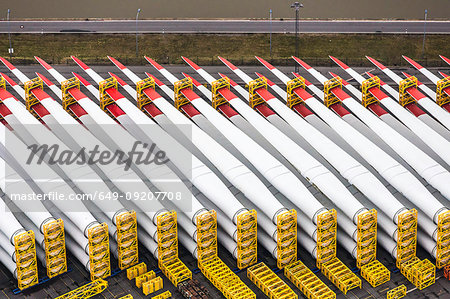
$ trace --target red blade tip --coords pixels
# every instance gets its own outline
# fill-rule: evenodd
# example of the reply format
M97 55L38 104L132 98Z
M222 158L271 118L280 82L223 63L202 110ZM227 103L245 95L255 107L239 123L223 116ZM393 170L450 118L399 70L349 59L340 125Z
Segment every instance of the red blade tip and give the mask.
M196 71L200 69L200 67L195 63L188 58L183 56L182 55L182 59L195 70L196 70Z
M47 70L53 69L52 68L52 67L42 59L40 57L36 56L34 56L35 59Z
M153 66L158 70L162 70L163 68L162 66L152 59L146 56L145 55L145 59Z
M298 58L294 56L292 56L293 59L304 68L307 70L311 69L312 67L305 62Z
M238 68L235 66L226 59L222 57L218 56L219 59L228 67L232 70L236 70Z
M121 70L125 69L126 67L124 65L114 58L110 56L107 56L109 60Z
M76 57L75 56L71 56L71 57L83 70L87 70L89 67L79 59Z

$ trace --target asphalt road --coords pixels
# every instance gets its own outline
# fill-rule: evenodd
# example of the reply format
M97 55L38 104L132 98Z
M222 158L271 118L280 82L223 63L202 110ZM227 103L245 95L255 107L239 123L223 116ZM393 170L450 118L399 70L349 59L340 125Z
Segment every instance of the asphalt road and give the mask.
M271 31L275 33L289 33L295 31L295 21L291 20L281 21L273 21L272 26L268 20L139 20L137 30L141 33L267 33ZM136 22L132 20L117 20L115 21L10 21L10 29L12 33L136 33ZM420 34L424 32L424 21L348 21L334 20L336 21L300 20L300 32L306 33L401 33ZM450 21L428 21L426 25L426 33L433 33L450 34ZM8 24L5 20L0 25L0 33L8 33Z

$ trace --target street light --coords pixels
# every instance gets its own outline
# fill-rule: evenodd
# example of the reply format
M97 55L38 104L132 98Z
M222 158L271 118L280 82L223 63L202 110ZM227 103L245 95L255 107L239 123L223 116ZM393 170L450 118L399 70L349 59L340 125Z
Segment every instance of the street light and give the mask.
M299 36L298 38L299 30L299 9L303 7L303 4L302 4L298 2L293 2L295 3L291 4L291 8L295 9L296 14L295 29L295 37L295 56L298 57L299 55ZM298 72L298 65L296 62L295 67L295 72Z
M138 40L138 20L139 14L141 10L140 7L137 11L136 18L136 57L140 56L139 55Z
M425 9L424 26L423 44L422 51L422 58L425 58L425 48L426 32L427 16L428 11L426 10L428 9Z
M11 59L13 52L13 50L11 41L10 24L10 9L8 9L7 12L7 18L8 30L9 46L9 47L8 51Z

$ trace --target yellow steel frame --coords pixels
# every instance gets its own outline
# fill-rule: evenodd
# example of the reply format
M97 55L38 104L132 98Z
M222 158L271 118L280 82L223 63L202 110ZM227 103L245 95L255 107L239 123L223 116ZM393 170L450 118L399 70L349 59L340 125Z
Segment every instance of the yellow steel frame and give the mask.
M320 265L324 262L328 261L336 256L336 249L337 227L337 216L336 211L333 209L326 212L320 213L317 217L317 247L316 260L317 266L320 270Z
M305 79L302 77L297 77L287 82L287 106L290 108L298 104L304 103L300 96L299 96L294 92L296 88L301 88L305 89L306 88Z
M149 89L147 88L155 89L155 82L153 78L149 77L146 78L136 83L137 101L137 105L140 110L144 110L142 108L153 101L144 93L144 90Z
M299 288L306 297L310 299L336 299L336 294L324 283L309 269L299 260L297 261L289 265L284 268L284 273L287 278L295 285Z
M64 225L63 220L59 219L46 223L43 227L43 229L45 248L46 265L47 271L47 276L50 278L54 277L67 271L67 264L66 253L65 238Z
M417 289L421 290L435 283L435 279L436 267L427 259L421 260L417 257L415 257L407 261L402 264L400 269L402 274L413 284L417 287Z
M224 98L219 92L219 90L224 88L229 89L230 89L230 80L227 76L212 82L211 84L212 98L212 105L214 109L218 109L220 106L229 104L227 99Z
M321 269L324 275L336 286L345 294L350 290L357 287L361 288L361 280L346 266L336 257L335 257L330 260L321 264Z
M357 224L357 267L360 268L364 265L368 264L372 262L376 259L377 231L377 211L373 209L362 214L358 215Z
M324 104L325 104L327 108L334 104L339 103L340 103L340 99L335 96L332 92L332 89L337 88L342 88L342 79L339 77L335 77L325 82L324 83Z
M379 101L375 96L370 93L370 89L375 88L380 88L381 85L379 77L375 76L370 78L363 81L361 85L362 93L362 104L365 108L372 104L376 103L380 102Z
M6 82L3 76L0 76L0 89L6 89Z
M398 299L402 298L406 296L406 293L407 289L405 285L401 285L397 287L388 291L387 294L387 299Z
M257 263L257 212L254 210L239 214L237 218L237 265L239 269L243 269Z
M187 77L174 83L174 100L175 106L178 110L182 109L180 108L185 105L190 103L189 99L188 99L183 95L182 90L187 89L193 89L193 82L191 78Z
M400 105L404 106L411 103L415 103L416 101L406 90L413 87L417 88L418 84L418 79L414 76L412 76L400 81L399 86L399 101Z
M397 252L396 263L398 268L401 268L401 264L415 257L416 256L417 242L417 210L413 209L402 213L398 216L397 233Z
M146 295L146 296L163 288L163 281L161 277L159 276L158 276L142 284L142 287L144 295Z
M133 299L133 296L130 294L126 294L128 295L118 298L121 299Z
M85 299L90 298L104 291L108 286L108 282L102 279L98 279L91 282L76 289L54 299Z
M32 286L38 283L38 275L37 260L34 231L30 230L19 234L14 237L15 250L16 262L16 268L18 284L18 288L21 290Z
M267 80L264 76L249 82L248 86L249 90L249 103L252 108L254 108L258 105L266 103L265 102L265 101L261 96L260 97L256 91L261 88L267 89Z
M153 279L156 278L156 275L154 271L149 271L135 278L135 281L136 287L141 288L143 283L144 283Z
M78 117L68 108L72 105L78 103L68 91L73 88L81 89L80 88L80 81L75 77L69 79L62 82L61 81L62 101L62 105L65 111L69 113L70 115L76 119L78 119Z
M369 263L362 266L361 269L361 276L370 283L372 287L376 287L390 280L390 271L382 264L377 260L373 260L373 261Z
M138 243L137 228L136 211L129 211L116 217L117 247L118 245L118 263L121 270L132 266L138 263L139 259L138 254Z
M38 88L43 89L43 80L38 77L24 83L25 97L26 107L29 112L38 119L41 120L40 116L36 113L32 107L38 104L40 104L40 102L32 92L32 90Z
M106 223L103 223L94 227L93 227L88 230L89 250L90 272L90 276L93 281L100 278L105 278L111 275L110 261L109 238L108 227Z
M444 92L444 89L450 87L450 77L445 77L437 82L436 101L436 103L440 106L442 106L450 103L450 95Z
M297 260L297 213L295 209L293 209L277 216L277 267L281 269Z
M197 216L197 256L199 268L205 276L228 299L256 299L256 295L242 282L236 274L229 269L217 255L217 216L216 211L212 210Z
M151 298L152 299L164 299L171 298L172 295L170 291L167 291Z
M437 240L436 261L436 268L440 269L448 264L450 260L450 211L442 213L438 216L437 235Z
M140 263L131 267L127 269L127 276L128 280L130 280L134 279L139 276L147 272L147 265L143 262Z
M104 111L111 117L115 120L115 116L111 114L107 108L108 105L115 103L115 102L106 92L109 88L118 89L118 83L116 78L115 77L111 77L99 83L100 108Z
M272 271L262 262L247 269L247 277L262 291L270 298L283 299L294 299L298 298L297 294L278 276Z
M158 245L158 264L165 276L176 286L181 282L188 279L192 279L192 273L178 257L178 246L177 223L177 215L175 211L171 211L160 215L157 219Z

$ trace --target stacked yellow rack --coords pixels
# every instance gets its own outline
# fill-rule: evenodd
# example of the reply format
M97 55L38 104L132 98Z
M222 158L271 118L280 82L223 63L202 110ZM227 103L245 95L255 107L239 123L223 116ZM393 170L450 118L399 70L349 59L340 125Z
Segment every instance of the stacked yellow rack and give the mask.
M335 77L325 82L324 83L324 104L325 104L327 108L334 104L339 103L341 102L339 98L333 94L332 90L335 88L342 88L342 79L339 77Z
M38 278L37 259L34 232L30 230L19 234L14 237L15 250L16 264L16 272L18 283L18 288L21 290L32 286L38 283Z
M281 269L297 260L297 213L295 209L293 209L277 216L277 267Z
M249 279L271 299L294 299L298 298L297 294L282 280L262 262L247 269L247 275Z
M237 218L237 265L239 269L243 269L257 263L257 214L255 210L251 210L240 214Z
M101 278L105 278L111 275L110 261L109 238L109 233L107 223L103 223L88 230L89 251L90 273L91 280L96 280Z
M139 259L138 254L138 248L137 225L136 215L135 211L130 211L120 215L116 219L117 242L118 250L118 263L121 270L125 269L137 264Z

